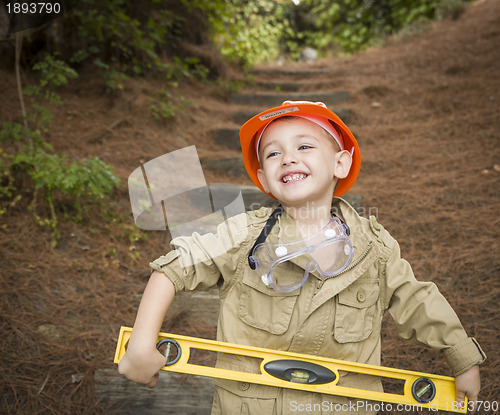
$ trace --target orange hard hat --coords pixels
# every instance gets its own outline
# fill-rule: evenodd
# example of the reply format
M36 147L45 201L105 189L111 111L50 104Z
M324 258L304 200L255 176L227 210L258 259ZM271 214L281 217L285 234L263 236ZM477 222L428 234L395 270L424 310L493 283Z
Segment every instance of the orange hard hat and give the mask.
M306 118L316 123L329 132L338 143L341 149L349 151L352 155L352 164L348 176L339 180L333 195L340 196L347 192L354 184L359 173L361 160L359 147L355 138L349 129L334 112L328 109L324 103L320 102L298 101L285 101L281 106L269 109L253 117L243 124L239 132L243 159L246 170L254 184L265 193L274 198L272 194L265 192L258 179L257 172L260 167L260 162L258 156L258 143L263 132L269 123L281 117L290 116L296 116Z

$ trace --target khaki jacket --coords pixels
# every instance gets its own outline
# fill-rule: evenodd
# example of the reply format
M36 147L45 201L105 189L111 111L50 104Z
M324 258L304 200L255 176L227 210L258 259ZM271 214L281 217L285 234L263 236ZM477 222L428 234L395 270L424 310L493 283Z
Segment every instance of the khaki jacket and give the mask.
M381 328L383 315L388 309L400 336L410 341L442 352L455 376L484 361L485 355L474 339L468 337L454 311L433 282L421 282L416 280L409 264L401 258L398 244L374 218L361 218L352 207L340 198L340 209L350 229L354 253L350 266L341 274L323 281L313 273L301 288L289 293L279 293L263 283L259 272L251 269L248 264L248 253L272 211L266 208L233 217L219 227L217 235L209 234L178 238L171 242L175 249L151 263L151 268L165 273L175 285L176 291L202 289L220 285L220 307L217 340L377 365L381 364ZM318 414L344 413L371 414L375 412L367 403L359 403L345 398L224 380L214 380L215 390L212 414L290 415L299 413ZM266 241L288 242L299 239L300 235L292 218L283 212ZM259 373L259 360L228 355L219 355L217 366L235 370ZM380 380L371 376L341 373L339 385L382 391ZM290 262L288 272L303 273L309 258L300 257Z

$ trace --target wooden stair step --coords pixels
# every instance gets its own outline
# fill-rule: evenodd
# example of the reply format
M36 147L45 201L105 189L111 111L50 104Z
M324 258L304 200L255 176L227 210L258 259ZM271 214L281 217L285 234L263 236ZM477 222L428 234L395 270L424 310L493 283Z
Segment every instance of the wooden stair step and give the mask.
M259 106L268 107L279 106L283 101L288 100L323 102L329 107L348 101L349 95L347 91L334 91L332 92L303 92L273 93L262 94L248 93L243 93L233 94L228 100L233 104L251 106Z

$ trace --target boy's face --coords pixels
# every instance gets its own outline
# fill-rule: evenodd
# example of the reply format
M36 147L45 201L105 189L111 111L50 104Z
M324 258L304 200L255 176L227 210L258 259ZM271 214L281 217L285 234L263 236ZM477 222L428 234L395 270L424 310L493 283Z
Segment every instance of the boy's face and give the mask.
M273 195L286 206L291 206L317 202L330 203L337 180L347 176L351 163L351 156L349 152L340 150L332 137L320 126L308 120L298 117L278 119L267 127L262 137L259 148L261 167L258 172L258 178L264 189Z

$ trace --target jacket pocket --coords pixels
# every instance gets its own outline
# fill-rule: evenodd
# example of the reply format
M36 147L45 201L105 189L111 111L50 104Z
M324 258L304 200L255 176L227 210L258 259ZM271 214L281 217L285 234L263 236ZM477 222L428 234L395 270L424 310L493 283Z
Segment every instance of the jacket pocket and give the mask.
M373 331L373 325L377 308L377 303L380 293L379 280L361 277L343 291L338 294L336 308L334 330L334 338L340 343L358 342L367 339Z
M277 335L285 333L289 327L292 314L300 289L287 293L281 293L265 285L256 271L245 272L242 282L241 297L239 304L239 316L241 320L250 326Z
M248 396L241 392L246 390L248 383L238 382L238 389L232 388L227 389L219 386L215 386L214 393L213 404L211 414L214 415L253 415L257 414L272 415L276 415L276 397L267 398L259 396ZM278 392L274 392L275 396Z

